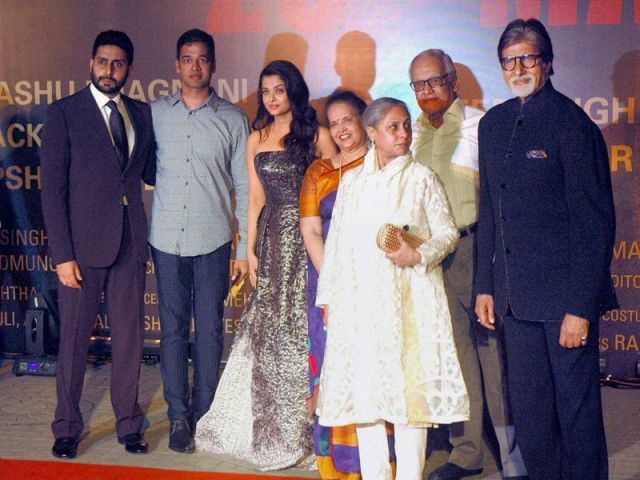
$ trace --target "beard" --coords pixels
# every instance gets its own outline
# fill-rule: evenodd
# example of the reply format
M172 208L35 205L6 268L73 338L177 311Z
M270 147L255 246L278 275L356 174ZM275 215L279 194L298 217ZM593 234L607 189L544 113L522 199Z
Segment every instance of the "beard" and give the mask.
M118 81L114 78L110 76L105 76L97 77L92 69L91 74L91 80L94 86L101 92L107 95L116 93L120 91L126 82L128 77L128 72L121 81ZM109 79L113 82L113 86L106 87L99 82L105 79Z
M513 94L522 99L526 99L530 96L536 91L537 85L536 77L530 73L525 74L518 77L510 79L508 85ZM526 80L530 80L526 83L521 85L516 85L515 81Z

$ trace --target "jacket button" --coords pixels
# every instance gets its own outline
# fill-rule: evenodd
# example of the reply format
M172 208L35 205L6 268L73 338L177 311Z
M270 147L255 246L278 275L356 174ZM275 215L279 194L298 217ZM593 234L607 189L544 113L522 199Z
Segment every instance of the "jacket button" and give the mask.
M501 183L500 186L501 189L504 190L508 187L507 186L506 183Z
M507 249L506 247L505 252L507 255L511 254L511 251L508 247Z

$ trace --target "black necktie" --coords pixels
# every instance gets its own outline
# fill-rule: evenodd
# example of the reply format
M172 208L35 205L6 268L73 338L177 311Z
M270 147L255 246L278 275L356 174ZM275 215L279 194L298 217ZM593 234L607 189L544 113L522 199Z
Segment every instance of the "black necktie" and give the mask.
M128 145L125 126L123 118L118 109L116 104L112 99L106 103L111 111L109 118L109 124L116 151L120 164L121 169L124 170L128 160Z

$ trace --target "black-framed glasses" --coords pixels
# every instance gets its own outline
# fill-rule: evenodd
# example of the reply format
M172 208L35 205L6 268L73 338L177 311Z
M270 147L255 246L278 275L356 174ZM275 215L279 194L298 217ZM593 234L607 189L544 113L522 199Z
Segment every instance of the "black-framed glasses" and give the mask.
M535 67L537 63L538 58L543 56L540 54L524 54L526 55L515 56L501 57L500 62L501 68L506 71L510 71L514 70L517 61L519 60L521 67L525 69L529 69Z
M450 74L444 74L446 75L432 77L428 79L424 80L417 80L410 82L411 88L416 92L422 91L427 84L432 90L436 88L441 87L446 83L446 79Z

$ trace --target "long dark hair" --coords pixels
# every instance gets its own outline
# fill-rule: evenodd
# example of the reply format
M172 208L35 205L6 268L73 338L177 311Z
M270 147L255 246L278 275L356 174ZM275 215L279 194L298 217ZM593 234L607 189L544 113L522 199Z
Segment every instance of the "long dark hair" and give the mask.
M292 152L293 157L307 165L315 158L315 142L317 137L318 125L315 110L309 104L309 91L302 75L295 65L285 60L276 60L268 64L263 70L260 75L258 94L258 109L256 117L252 124L253 129L260 131L261 141L263 133L267 135L264 129L274 121L274 117L265 108L262 98L262 81L265 76L276 75L282 79L285 84L292 114L292 118L290 126L290 132L283 138L285 149Z

